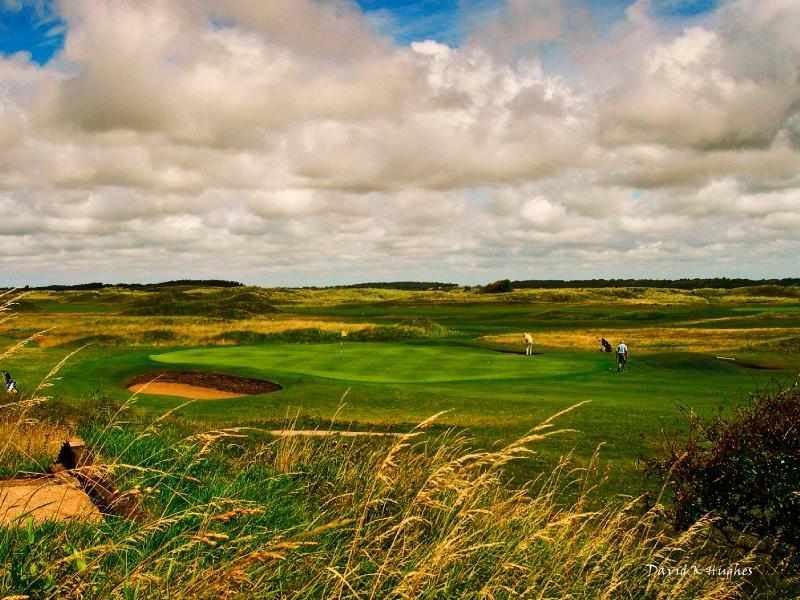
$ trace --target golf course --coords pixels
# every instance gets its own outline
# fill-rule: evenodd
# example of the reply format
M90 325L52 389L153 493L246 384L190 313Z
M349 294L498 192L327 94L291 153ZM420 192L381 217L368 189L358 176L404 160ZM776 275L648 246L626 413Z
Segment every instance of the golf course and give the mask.
M797 421L800 417L800 290L793 284L680 289L663 287L525 288L493 294L491 288L258 288L223 282L185 282L10 291L0 322L0 370L14 388L4 393L0 424L0 596L43 598L440 598L789 598L800 591L789 543L796 530ZM652 569L697 565L679 577L653 576ZM624 342L629 358L621 370L614 349Z
M18 301L15 317L4 324L0 333L10 344L46 330L2 365L28 390L69 354L48 394L77 413L100 397L132 404L136 413L149 420L168 413L191 428L238 426L273 428L299 422L305 429L402 432L437 414L433 431L451 428L469 433L478 445L488 448L513 440L547 418L577 403L585 403L559 420L559 426L572 431L538 443L535 455L517 470L520 477L529 477L573 451L578 464L587 462L598 447L608 471L607 493L637 494L647 485L636 465L666 435L680 435L688 411L704 416L728 413L755 392L786 385L800 366L800 299L795 288L715 290L616 289L524 290L507 294L482 294L474 290L420 291L361 289L296 290L248 288L218 289L187 286L143 291L113 288L90 291L33 291ZM257 378L278 384L275 391L204 400L141 390L132 397L127 385L134 377L157 379L165 369ZM615 345L625 339L631 356L625 372L618 374L614 354L601 352L598 340L602 335ZM529 330L534 338L534 355L526 358L521 334Z

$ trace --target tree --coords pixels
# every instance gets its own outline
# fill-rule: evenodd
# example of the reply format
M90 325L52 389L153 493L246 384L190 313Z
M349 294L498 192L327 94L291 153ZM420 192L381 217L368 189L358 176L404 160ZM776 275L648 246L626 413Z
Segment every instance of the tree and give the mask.
M513 291L513 287L511 282L508 278L490 283L483 287L482 293L492 294L503 293L508 293Z

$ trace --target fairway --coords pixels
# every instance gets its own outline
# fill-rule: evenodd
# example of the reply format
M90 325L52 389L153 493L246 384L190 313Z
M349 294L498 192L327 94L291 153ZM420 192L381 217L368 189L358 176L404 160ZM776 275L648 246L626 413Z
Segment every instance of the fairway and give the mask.
M345 381L395 384L432 383L550 377L566 373L583 374L605 368L594 361L589 361L577 354L570 356L559 355L526 357L520 354L504 353L481 348L455 345L434 345L383 343L347 343L342 346L338 344L292 344L239 347L206 348L166 353L153 356L153 360L164 363L203 365L211 367L247 367L268 373L289 373Z

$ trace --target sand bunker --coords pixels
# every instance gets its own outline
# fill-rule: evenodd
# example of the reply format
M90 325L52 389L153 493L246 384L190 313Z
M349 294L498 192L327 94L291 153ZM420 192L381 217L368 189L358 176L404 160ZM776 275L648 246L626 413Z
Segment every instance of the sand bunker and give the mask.
M239 393L229 392L202 387L185 384L153 382L149 384L139 384L127 387L130 391L138 393L154 395L164 395L181 397L195 399L220 399L240 397L244 395Z
M73 484L53 477L46 477L35 479L24 479L0 481L0 525L24 523L29 517L38 522L53 520L80 520L88 522L98 522L102 520L102 515L86 493Z
M182 371L159 371L138 376L128 382L126 386L129 391L143 394L156 395L166 395L194 399L223 399L274 392L283 389L280 385L269 381L208 372Z

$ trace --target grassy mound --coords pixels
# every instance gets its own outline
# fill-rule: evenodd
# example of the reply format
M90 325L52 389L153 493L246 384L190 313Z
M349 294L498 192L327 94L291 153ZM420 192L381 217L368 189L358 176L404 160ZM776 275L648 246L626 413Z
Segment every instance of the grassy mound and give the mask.
M778 298L800 298L800 287L796 286L764 285L746 287L737 289L736 292L742 295L757 297Z
M71 348L81 347L87 345L116 346L122 346L126 344L128 340L125 337L121 336L105 334L96 334L69 340L59 345L60 347Z
M217 344L252 345L273 343L314 344L337 343L342 340L341 331L337 330L322 329L318 327L304 327L304 328L268 333L264 333L247 330L237 330L227 331L211 338L211 342ZM442 337L449 331L440 326L412 323L408 324L385 326L375 326L349 331L345 341L364 341L379 342L414 340Z
M145 297L134 300L129 307L124 310L123 314L137 316L197 316L226 319L244 319L278 312L261 292L250 290L199 290L167 289L147 294Z

